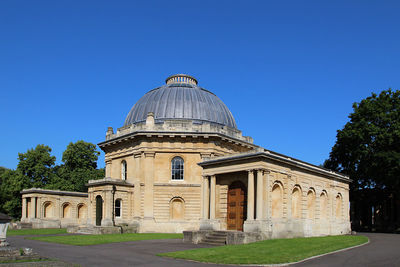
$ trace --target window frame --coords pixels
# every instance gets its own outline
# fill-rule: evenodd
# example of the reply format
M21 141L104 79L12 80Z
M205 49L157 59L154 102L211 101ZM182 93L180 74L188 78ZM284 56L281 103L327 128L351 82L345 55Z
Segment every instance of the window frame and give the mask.
M114 214L115 218L122 218L122 200L118 198L118 199L115 200L114 207ZM119 206L118 208L119 212L119 216L117 216L117 202L119 202Z
M184 181L184 162L185 162L183 158L179 156L176 156L172 158L171 163L171 181ZM176 178L176 173L178 172L180 178ZM180 161L178 166L177 168L176 162L179 161Z
M127 164L126 160L122 160L121 163L121 179L124 181L128 180L127 179Z

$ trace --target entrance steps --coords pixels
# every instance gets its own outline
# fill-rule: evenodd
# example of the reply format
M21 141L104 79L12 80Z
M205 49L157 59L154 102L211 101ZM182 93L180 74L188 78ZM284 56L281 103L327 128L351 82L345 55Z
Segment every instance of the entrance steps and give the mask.
M226 231L213 231L209 233L208 233L204 239L199 242L201 244L207 244L217 246L221 246L226 245L227 238L228 232Z

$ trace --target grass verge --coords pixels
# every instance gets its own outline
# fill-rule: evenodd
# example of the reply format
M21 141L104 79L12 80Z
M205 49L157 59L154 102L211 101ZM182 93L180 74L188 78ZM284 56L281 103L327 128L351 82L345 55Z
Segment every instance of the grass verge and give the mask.
M175 234L153 233L127 233L125 234L115 234L93 235L73 235L51 236L27 237L29 239L55 243L82 246L101 244L110 243L124 242L131 241L150 240L159 239L182 239L184 234Z
M0 264L11 263L20 263L31 262L35 262L50 261L50 259L15 259L13 260L0 260Z
M41 235L58 234L62 234L67 233L66 229L62 228L44 228L42 229L9 229L7 232L7 236L27 235Z
M276 239L268 240L242 245L233 245L225 246L181 251L158 254L158 256L163 256L182 259L193 260L201 262L224 264L277 264L295 262L314 256L362 244L368 242L368 238L364 236L327 236L325 237L297 238L289 239Z

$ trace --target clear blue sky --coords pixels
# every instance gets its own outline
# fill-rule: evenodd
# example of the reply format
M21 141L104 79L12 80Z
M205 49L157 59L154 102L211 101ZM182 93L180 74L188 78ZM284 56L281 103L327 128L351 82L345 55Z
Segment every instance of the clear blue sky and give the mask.
M270 1L22 1L0 1L0 166L16 169L18 152L24 152L38 144L49 145L60 164L62 153L70 141L84 140L96 144L104 140L107 127L121 127L128 112L138 99L148 91L163 84L168 75L184 72L197 77L200 86L207 88L221 98L230 109L244 135L252 136L257 145L315 164L321 164L327 158L336 138L336 131L344 126L353 104L375 92L389 88L400 89L400 1ZM99 160L99 167L104 167L104 153Z

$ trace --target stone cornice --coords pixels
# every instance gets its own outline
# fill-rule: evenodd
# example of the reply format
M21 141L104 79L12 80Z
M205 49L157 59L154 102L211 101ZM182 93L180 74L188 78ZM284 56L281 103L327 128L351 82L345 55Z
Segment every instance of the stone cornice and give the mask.
M250 148L256 148L257 146L249 142L232 137L221 133L211 132L184 132L178 131L174 132L168 131L136 131L120 136L98 143L99 148L104 148L108 146L115 145L124 142L128 140L133 140L142 137L147 138L151 137L160 138L189 138L187 137L197 138L202 137L206 139L212 137L217 137L222 139L222 141L226 141L230 143L239 145L244 146Z
M32 193L45 194L57 195L68 196L72 196L87 197L88 195L88 193L81 192L65 191L56 190L52 190L37 188L31 188L29 189L25 189L20 192L22 195L27 194L34 194Z
M93 180L89 180L89 181L86 185L86 186L91 187L95 186L108 185L112 185L125 186L134 187L134 184L128 182L120 179L104 178L105 179Z
M219 164L226 163L235 162L243 160L252 159L258 159L263 160L268 159L285 163L291 166L306 170L326 176L344 182L349 183L353 181L349 177L339 173L308 163L279 154L268 150L264 150L263 152L243 153L215 158L198 163L202 167L211 167Z

